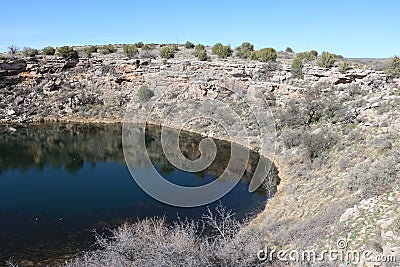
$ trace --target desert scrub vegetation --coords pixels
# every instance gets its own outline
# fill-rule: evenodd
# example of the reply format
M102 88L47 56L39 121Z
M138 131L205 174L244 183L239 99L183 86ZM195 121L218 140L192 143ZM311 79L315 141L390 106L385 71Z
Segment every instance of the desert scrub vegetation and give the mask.
M8 47L8 50L10 54L16 54L19 50L19 48L17 47L18 46L12 45Z
M44 55L54 55L56 51L52 46L46 46L48 47L44 47L42 50Z
M349 61L343 60L345 61L341 61L338 65L338 69L340 73L344 74L349 70L351 69L351 65Z
M208 209L199 222L185 220L181 220L168 225L165 218L156 218L146 219L133 224L126 224L113 231L113 235L110 240L96 234L96 245L101 249L91 252L87 252L75 259L67 262L64 266L69 267L94 266L98 267L105 266L204 266L260 266L257 256L257 251L262 248L263 242L258 231L242 230L244 226L248 225L248 221L241 222L237 220L232 212L226 210L221 206L217 206L214 212Z
M304 61L310 62L316 59L318 54L318 52L314 50L310 51L302 52L300 52L296 54L296 57L300 58L303 62Z
M90 58L92 55L92 53L96 53L98 51L98 47L96 46L87 46L89 47L84 47L82 50L82 51L87 58Z
M236 56L240 57L238 58L246 59L250 58L252 53L253 53L254 49L254 45L248 42L243 42L240 46L236 48Z
M301 57L297 56L296 56L291 65L291 69L290 70L294 78L301 79L305 78L304 77L302 69L303 69L303 61Z
M349 173L346 183L347 188L351 191L358 193L361 198L369 198L374 196L378 196L386 192L393 190L395 187L400 185L400 155L398 148L391 151L385 156L377 158L375 162L362 162L352 168Z
M147 87L149 86L143 85L139 88L139 89L136 96L137 96L138 100L142 102L145 102L149 100L154 96L154 92Z
M131 59L131 58L135 57L138 53L138 48L134 45L124 45L123 48L123 54L129 58Z
M185 48L188 49L193 49L195 47L194 43L190 42L191 41L186 41L184 45Z
M390 61L388 65L384 68L385 73L389 76L393 78L399 78L400 76L400 57L396 56L394 56Z
M290 53L294 53L293 49L291 47L287 47L285 50L285 52Z
M324 51L326 52L322 52L322 53L318 59L317 62L318 67L329 68L333 66L336 60L336 58L337 56L328 52Z
M167 59L174 58L175 54L176 53L178 49L177 46L167 45L169 46L165 46L161 47L160 51L159 52L161 57L165 59Z
M115 53L117 50L117 48L110 44L108 45L104 45L99 48L99 52L102 54L106 55L108 54Z
M204 45L200 44L199 44L195 46L195 50L194 55L201 61L207 61L208 59L207 53Z
M35 49L28 47L24 47L22 52L24 56L29 57L33 57L39 54L39 51L36 49Z
M71 59L75 59L79 58L78 52L71 47L67 46L63 46L57 49L57 55L61 56L62 58L67 60Z
M218 56L218 58L224 59L231 56L233 52L230 46L225 45L225 46L220 43L216 43L212 48L212 53Z
M273 48L262 48L262 49L254 51L251 55L251 59L254 60L260 61L261 62L265 62L276 61L277 55L277 53L275 49Z

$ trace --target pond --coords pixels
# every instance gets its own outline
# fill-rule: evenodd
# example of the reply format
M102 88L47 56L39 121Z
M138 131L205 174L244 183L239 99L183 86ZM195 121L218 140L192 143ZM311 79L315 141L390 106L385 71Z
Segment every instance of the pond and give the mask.
M37 124L36 125L0 126L0 260L2 265L8 258L13 258L17 261L24 260L29 264L39 265L70 257L82 251L94 248L94 231L102 233L127 221L131 222L153 216L166 216L169 223L179 218L200 219L207 207L183 208L171 206L160 202L147 195L134 181L125 163L121 139L122 125ZM215 160L206 170L194 173L182 171L172 166L163 153L160 138L161 130L157 127L147 127L146 132L146 148L153 164L161 175L174 183L189 186L203 185L211 182L222 173L230 158L230 143L215 140L218 150ZM233 190L219 200L207 205L211 209L220 203L235 213L238 219L262 210L268 198L273 195L279 182L278 174L273 171L274 186L268 190L261 188L253 193L248 193L248 186L260 156L251 151L245 174ZM192 161L200 156L198 145L202 139L199 135L180 132L179 143L182 154ZM138 155L138 163L142 155Z

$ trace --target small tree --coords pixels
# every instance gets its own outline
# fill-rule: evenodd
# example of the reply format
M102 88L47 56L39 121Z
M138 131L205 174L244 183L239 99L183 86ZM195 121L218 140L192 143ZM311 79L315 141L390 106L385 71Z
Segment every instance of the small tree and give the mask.
M317 61L317 65L320 67L328 68L332 67L336 60L335 55L328 52L322 52L322 53L318 60Z
M176 48L172 46L165 46L160 49L160 56L165 59L168 59L173 58L176 52Z
M71 59L75 59L79 58L78 52L71 47L67 46L64 46L57 49L57 54L67 60Z
M347 72L347 70L351 69L350 62L345 60L346 61L341 61L338 66L338 68L339 72L343 74Z
M19 48L17 46L13 45L12 45L8 47L9 51L9 53L14 54L18 52L19 50Z
M134 45L124 45L123 48L123 54L129 58L133 58L134 56L138 54L138 50L136 46Z
M387 75L393 78L399 78L400 76L400 57L396 56L394 56L389 63L385 68L384 70Z
M143 42L138 42L133 45L138 48L142 48L144 46Z
M212 48L212 53L216 55L220 58L226 58L232 55L232 50L230 46L225 46L220 43L216 43Z
M144 51L152 49L151 48L151 46L147 44L144 44L141 48L141 50L145 50Z
M137 93L137 97L139 101L145 102L151 99L154 95L153 91L150 90L146 85L142 85L139 89Z
M98 48L97 46L91 46L83 48L82 52L83 50L83 52L88 58L91 57L92 53L93 53L97 52Z
M302 70L303 66L303 63L301 57L296 56L296 57L293 61L291 67L291 72L293 76L294 77L298 79L303 79L304 77Z
M207 53L206 50L201 50L197 52L197 56L200 61L207 61L208 59Z
M257 60L263 62L275 61L277 57L277 53L275 49L271 48L264 48L257 51L254 51L251 56L251 57L253 60Z
M42 49L44 55L53 55L55 54L55 50L52 46L48 46L44 48L43 47L43 51Z
M187 49L191 49L195 47L195 46L192 42L188 41L184 44L184 47Z
M317 58L318 54L319 53L315 50L311 50L309 53L312 55L313 55L314 58Z
M253 51L254 51L254 47L251 43L247 42L243 42L240 46L236 48L236 55L241 58L244 59L250 58Z
M109 44L110 45L105 45L100 48L100 53L104 54L108 54L115 53L117 51L117 47L116 49L113 45Z
M288 53L293 53L294 52L292 48L288 47L287 47L285 51Z
M38 55L39 51L36 49L35 49L28 47L24 47L22 53L27 57L33 57L37 55Z

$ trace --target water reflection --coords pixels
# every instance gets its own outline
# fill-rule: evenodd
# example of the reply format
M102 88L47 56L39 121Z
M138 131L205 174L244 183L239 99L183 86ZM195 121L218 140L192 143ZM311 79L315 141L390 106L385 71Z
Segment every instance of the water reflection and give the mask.
M139 188L131 177L125 164L122 148L120 125L41 124L25 126L0 126L0 262L12 257L19 259L29 259L37 265L44 264L49 260L60 259L67 255L73 255L81 250L90 248L93 243L93 228L99 231L114 227L126 220L131 221L151 216L166 216L173 221L179 213L180 217L199 218L206 207L192 208L178 208L165 205L151 198ZM156 168L165 178L178 184L193 186L209 183L219 176L229 162L230 154L230 145L225 142L216 141L218 149L216 160L205 170L197 173L188 173L175 169L168 161L162 151L160 140L160 129L156 127L149 127L146 132L146 142L147 150ZM249 194L247 188L258 159L257 153L251 153L245 174L241 182L227 195L221 199L222 203L241 217L257 208L262 208L268 193L273 194L279 181L276 172L273 176L273 186L269 192L262 188L253 194ZM183 132L180 136L180 147L183 154L189 159L196 159L200 156L198 147L201 137ZM143 162L142 155L134 157L139 167Z

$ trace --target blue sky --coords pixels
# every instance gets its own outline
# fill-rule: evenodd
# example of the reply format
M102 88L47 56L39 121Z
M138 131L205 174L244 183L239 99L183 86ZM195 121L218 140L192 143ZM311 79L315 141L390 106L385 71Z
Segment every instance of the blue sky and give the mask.
M164 43L189 40L193 42L211 45L217 42L236 46L245 41L253 43L256 48L273 47L278 50L284 50L288 45L296 51L303 51L314 49L320 51L329 51L349 57L389 57L400 54L400 1L394 0L379 1L361 0L315 1L217 1L172 1L143 0L135 1L94 1L90 0L48 1L3 1L0 5L0 51L5 51L12 43L21 48L25 46L40 48L48 45L52 46L141 42Z

